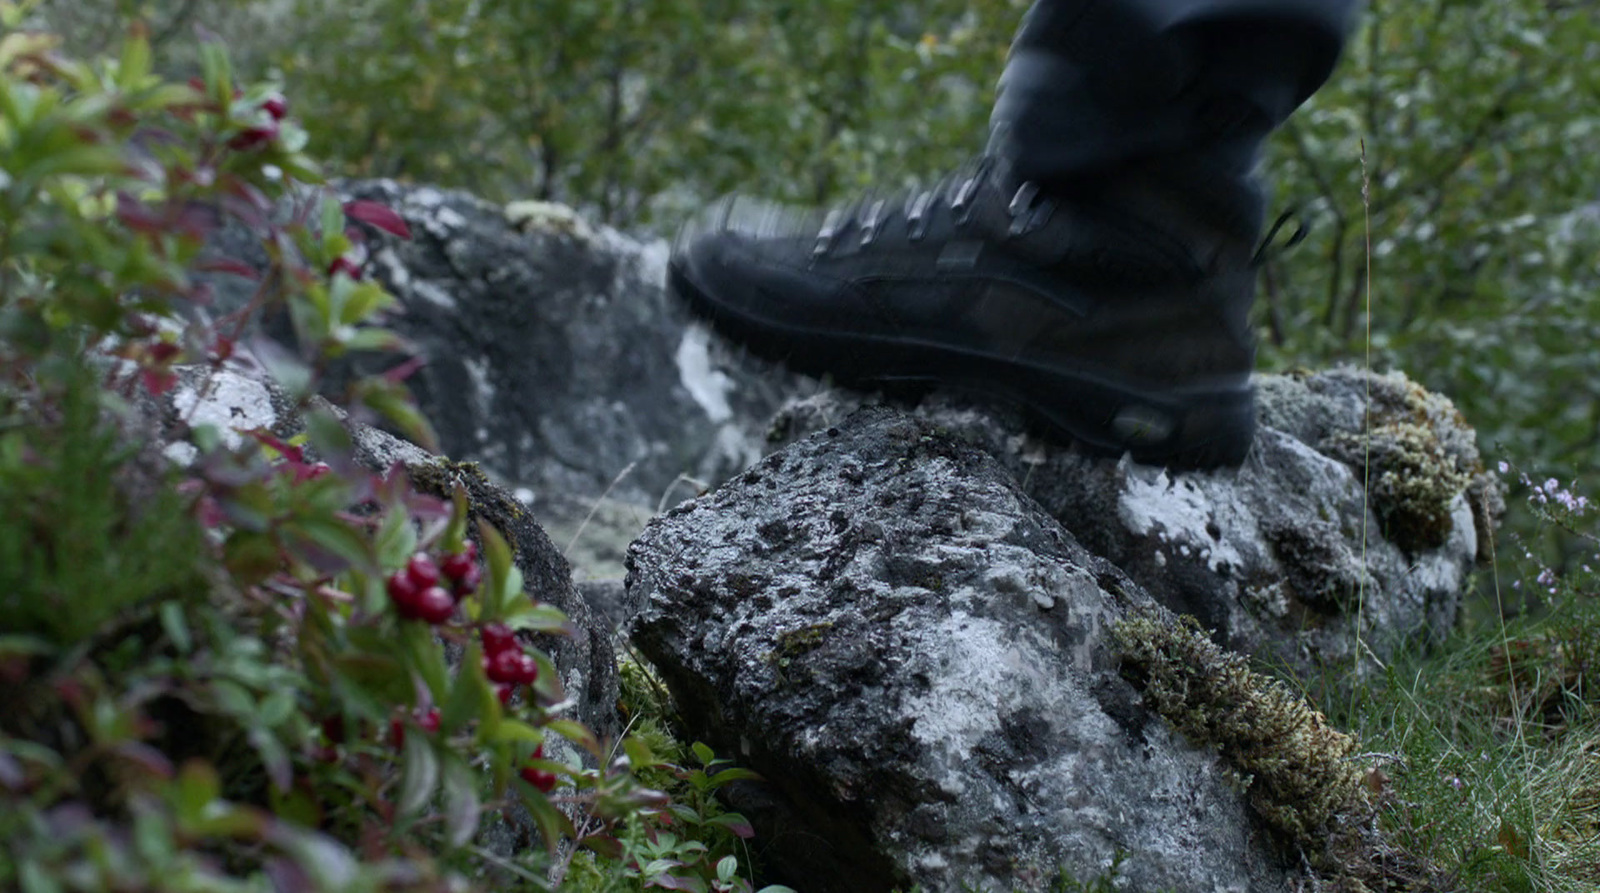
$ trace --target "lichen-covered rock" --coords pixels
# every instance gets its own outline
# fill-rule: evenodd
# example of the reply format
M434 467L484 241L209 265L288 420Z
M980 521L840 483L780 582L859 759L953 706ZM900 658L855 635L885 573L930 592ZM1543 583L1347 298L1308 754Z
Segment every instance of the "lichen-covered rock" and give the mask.
M534 513L563 535L578 532L591 501L602 496L647 510L592 519L585 532L605 537L610 525L620 524L630 540L670 490L680 499L693 495L693 487L676 486L682 477L719 482L759 458L765 421L791 391L784 377L710 338L665 291L666 242L639 242L606 227L590 225L561 205L521 201L502 207L460 192L385 181L343 183L346 194L390 205L407 221L413 236L408 242L375 234L371 268L400 301L392 327L417 345L429 362L409 381L447 456L480 462L495 477L527 492Z
M1242 468L1178 474L1078 452L1032 436L1019 414L934 393L912 411L935 425L996 455L1027 491L1091 551L1111 561L1172 610L1195 616L1223 645L1290 669L1305 678L1338 678L1370 653L1384 659L1407 640L1442 638L1453 626L1475 557L1502 505L1495 480L1481 468L1472 432L1447 399L1425 391L1398 374L1371 376L1353 369L1258 378L1260 429ZM835 390L787 406L773 422L777 444L834 422L866 399ZM1369 388L1373 405L1371 442L1361 431ZM1371 457L1370 489L1363 491L1363 464Z
M1240 792L1244 779L1215 753L1187 743L1142 705L1139 691L1122 676L1111 628L1134 618L1170 616L1109 562L1093 557L1020 489L1012 475L990 456L894 410L867 410L776 453L715 492L654 520L629 554L633 640L665 678L692 734L765 775L769 785L734 792L734 806L755 818L768 862L806 893L903 889L1046 890L1062 871L1082 882L1104 877L1116 860L1123 890L1282 891L1289 882Z
M566 561L525 508L506 491L492 483L473 464L451 462L400 438L351 420L331 407L327 407L342 419L351 438L355 460L372 471L386 473L398 466L404 468L418 490L447 500L459 483L467 490L470 515L490 521L511 544L529 596L565 611L578 631L576 638L549 639L539 642L555 662L569 696L575 701L574 715L603 737L618 733L621 724L615 710L618 682L609 624L593 616L585 600L576 593ZM180 370L179 382L160 406L151 408L166 431L205 424L215 426L225 442L237 443L245 431L263 430L285 439L304 432L304 424L291 399L275 383L230 371L190 367ZM175 461L188 462L194 449L181 441L173 441L166 454Z

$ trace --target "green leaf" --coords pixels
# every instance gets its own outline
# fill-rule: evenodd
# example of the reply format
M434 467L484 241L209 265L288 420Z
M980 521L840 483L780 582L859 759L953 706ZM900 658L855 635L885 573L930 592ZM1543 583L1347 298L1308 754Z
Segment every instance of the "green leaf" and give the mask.
M320 207L319 231L325 250L331 245L334 238L343 238L345 226L345 215L341 204L335 196L328 195L323 197ZM320 259L326 263L330 263L337 254Z
M589 729L581 723L571 719L558 719L550 721L546 725L547 730L563 737L590 753L598 755L600 751L599 741Z
M514 780L514 784L518 791L522 793L522 801L528 810L545 841L548 854L553 858L556 854L558 845L562 840L576 836L570 820L551 803L549 799L519 778Z
M124 91L136 90L143 86L151 71L151 49L145 26L141 23L136 22L128 39L124 42L116 76L116 83Z
M68 175L93 177L119 173L127 166L120 152L112 148L89 145L78 145L59 150L29 167L17 172L16 180L41 179L45 177Z
M181 655L189 655L194 645L182 605L176 602L163 602L158 609L158 615L165 635Z
M506 609L504 613L504 622L514 629L571 637L576 636L576 628L562 611L551 605L535 602L531 599L523 596L519 587L518 595Z
M481 619L485 622L500 621L505 615L505 599L502 594L507 586L513 568L511 548L493 525L481 519L477 525L489 574L486 591L492 597L485 597Z
M615 836L600 834L587 836L577 841L576 846L580 848L588 849L607 859L620 862L624 858L625 852L624 845Z
M469 766L459 758L452 756L445 764L443 786L446 839L451 847L460 847L466 845L476 833L481 811L481 803L478 796L476 780Z
M415 524L403 506L396 506L387 512L376 536L375 545L379 565L383 568L397 568L403 565L415 551L418 539Z
M711 775L709 779L709 789L715 789L730 783L743 780L759 781L763 778L757 773L751 770L743 768L729 768Z
M48 641L34 636L17 634L0 635L0 656L17 656L44 655L53 653L55 649Z
M24 858L18 866L17 874L23 893L60 893L64 889L56 878L53 871L45 869L32 859Z
M374 312L394 306L396 300L376 281L368 280L354 286L347 296L338 321L346 325L353 325L363 322ZM381 329L371 328L363 331L368 331L389 334ZM398 336L390 335L391 339L398 341Z
M714 753L708 745L698 741L691 744L691 750L696 759L703 765L709 766L715 759Z
M440 772L438 759L429 736L413 733L405 736L402 758L402 780L396 808L401 816L411 816L417 814L428 802L439 783Z
M185 823L198 822L203 816L205 811L220 795L220 781L213 767L201 760L190 760L183 765L177 777L167 790L168 799L179 821Z
M271 692L260 702L257 713L257 722L269 728L275 728L283 724L296 712L296 693L290 689L279 689Z
M359 701L369 718L380 716L392 705L410 700L411 686L403 664L396 657L359 644L356 636L352 634L352 644L363 650L353 653L343 653L335 656L333 682L342 699Z
M258 725L250 728L246 737L260 758L269 779L280 792L289 789L293 778L293 770L290 756L282 743L269 729Z
M224 46L219 42L212 40L204 40L200 46L200 57L203 80L211 92L211 98L221 106L226 107L232 102L233 89L231 64Z
M325 407L317 406L304 413L308 441L317 453L332 464L338 464L337 459L353 463L354 444L348 431L334 413Z
M414 621L403 621L400 625L400 634L402 645L411 669L421 676L435 702L441 702L447 697L449 673L442 648L436 638L432 626Z
M539 700L548 704L556 704L565 700L565 690L558 670L549 656L539 649L533 649L531 653L539 668L539 676L532 687Z
M635 772L660 765L660 761L645 741L636 735L629 735L622 743L623 748Z
M344 349L354 351L394 352L403 350L408 343L398 334L388 329L371 326L366 326L354 330L348 334L340 337L339 342ZM344 310L349 314L349 307Z
M508 718L500 723L496 733L496 740L511 743L522 741L531 742L535 744L543 743L546 737L545 732L519 720Z
M342 519L333 517L302 516L286 524L283 529L286 535L299 538L337 556L356 568L369 573L374 573L378 570L366 535Z
M482 670L483 655L480 645L473 643L467 647L458 667L449 696L441 708L441 732L447 736L454 733L482 715L488 704L497 704L497 700Z

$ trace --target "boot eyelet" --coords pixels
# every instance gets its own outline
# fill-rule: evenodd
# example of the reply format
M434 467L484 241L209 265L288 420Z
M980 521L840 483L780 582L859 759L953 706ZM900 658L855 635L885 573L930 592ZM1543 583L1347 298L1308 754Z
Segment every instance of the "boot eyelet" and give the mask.
M979 186L979 176L974 176L965 180L961 185L951 203L951 208L955 215L957 224L965 224L970 220L972 209L972 203Z
M839 209L832 209L827 214L817 237L812 253L813 259L818 259L826 255L831 249L838 232L841 219L843 215Z
M907 212L908 239L912 241L918 241L926 235L928 224L927 212L932 199L932 194L928 192L921 192L913 199L910 207Z
M881 199L874 202L870 207L865 218L861 222L861 231L860 245L864 248L871 244L878 236L884 220L883 212L887 201Z

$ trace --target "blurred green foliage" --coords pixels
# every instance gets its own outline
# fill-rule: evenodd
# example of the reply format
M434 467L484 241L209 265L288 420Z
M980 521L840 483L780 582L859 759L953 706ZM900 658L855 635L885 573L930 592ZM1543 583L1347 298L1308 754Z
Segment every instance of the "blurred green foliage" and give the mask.
M82 0L54 7L86 41L131 12L148 17L160 36L201 21L287 84L336 173L395 177L467 188L497 201L535 197L563 201L620 228L665 234L700 202L735 187L781 199L825 202L868 184L889 185L936 174L983 147L990 97L1025 0L525 0L511 4L463 0ZM1454 398L1480 432L1488 456L1511 458L1538 475L1594 480L1600 470L1600 408L1593 383L1600 375L1600 178L1600 4L1592 0L1374 0L1335 77L1276 137L1268 157L1280 207L1300 207L1316 218L1309 241L1267 266L1259 307L1265 368L1365 360L1369 338L1375 366L1397 367ZM1362 140L1370 189L1370 231L1362 207ZM1368 236L1371 240L1372 316L1366 316Z

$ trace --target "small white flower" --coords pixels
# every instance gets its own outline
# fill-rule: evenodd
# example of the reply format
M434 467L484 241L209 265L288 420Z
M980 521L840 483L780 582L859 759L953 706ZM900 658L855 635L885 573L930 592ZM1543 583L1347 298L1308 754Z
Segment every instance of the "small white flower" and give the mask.
M1505 474L1509 473L1510 467L1506 461L1503 460L1498 462L1498 473Z

